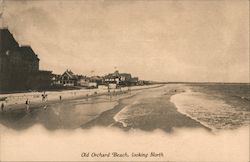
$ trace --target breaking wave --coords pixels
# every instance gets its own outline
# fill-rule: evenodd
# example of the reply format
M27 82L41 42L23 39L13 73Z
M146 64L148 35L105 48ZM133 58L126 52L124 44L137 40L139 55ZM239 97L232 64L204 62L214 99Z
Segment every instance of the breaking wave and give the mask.
M200 92L194 92L190 89L187 89L184 93L180 93L172 96L171 98L171 102L173 102L177 108L179 112L180 112L190 117L195 120L199 121L199 122L215 131L217 131L221 129L234 129L238 128L242 126L248 126L249 124L250 118L250 114L248 110L238 108L232 105L230 105L223 100L219 98L213 96L213 95Z

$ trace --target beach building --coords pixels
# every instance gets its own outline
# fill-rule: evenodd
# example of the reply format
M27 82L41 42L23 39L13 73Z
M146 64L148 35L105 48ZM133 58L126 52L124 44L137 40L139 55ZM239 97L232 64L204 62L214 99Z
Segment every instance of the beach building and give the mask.
M89 77L81 75L78 75L77 85L85 87L87 87L90 81Z
M61 76L60 79L60 83L64 86L77 86L78 80L77 74L76 76L72 71L67 69Z
M138 77L134 77L130 79L130 84L133 85L139 85L139 78Z
M51 81L52 79L52 85L61 85L60 79L61 75L56 74L52 74Z
M110 74L104 76L103 79L105 84L119 84L120 78L119 71L115 71L114 73L110 73Z
M102 82L102 78L98 76L89 77L85 76L78 76L78 82L77 82L79 86L81 86L87 88L97 88L99 84L100 85Z
M1 28L0 31L0 91L15 91L35 89L41 89L39 88L49 87L51 83L49 82L51 75L51 71L39 71L39 62L40 60L37 55L30 46L20 46L8 28Z
M98 85L103 85L103 77L99 76L92 76L88 79L90 79L90 82L96 83Z
M34 90L44 90L49 88L50 86L51 88L52 82L52 71L39 70L38 72L30 73L30 74L27 79L27 84L29 85L29 89Z
M116 84L122 86L138 85L137 84L139 79L137 78L139 77L131 77L133 76L129 73L119 73L119 71L115 71L114 73L109 74L105 76L104 77L104 83L107 84Z
M130 85L130 82L132 78L132 75L128 73L122 73L118 75L120 76L119 84L122 85L127 85L125 86Z

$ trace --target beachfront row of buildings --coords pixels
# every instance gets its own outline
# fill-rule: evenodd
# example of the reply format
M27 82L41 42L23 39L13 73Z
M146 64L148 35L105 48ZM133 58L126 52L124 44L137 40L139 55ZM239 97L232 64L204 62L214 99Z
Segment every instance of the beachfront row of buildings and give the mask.
M23 46L18 43L15 39L10 31L6 28L2 28L0 31L0 92L24 91L27 90L43 90L52 88L75 87L79 87L94 88L100 85L111 85L116 87L121 86L128 86L141 84L145 84L145 81L139 81L138 77L132 77L132 75L128 73L120 73L117 71L104 76L92 76L90 77L82 75L75 74L70 70L66 70L63 74L59 75L53 74L52 71L40 70L39 67L39 62L40 60L37 55L30 46Z
M62 75L53 75L52 78L52 83L53 85L68 86L79 86L89 88L94 88L99 86L100 85L104 85L116 87L121 86L130 86L139 85L143 84L143 81L139 81L138 77L132 77L132 75L128 73L119 73L119 71L116 71L107 75L101 76L89 76L91 77L80 75L74 74L72 71L67 69Z

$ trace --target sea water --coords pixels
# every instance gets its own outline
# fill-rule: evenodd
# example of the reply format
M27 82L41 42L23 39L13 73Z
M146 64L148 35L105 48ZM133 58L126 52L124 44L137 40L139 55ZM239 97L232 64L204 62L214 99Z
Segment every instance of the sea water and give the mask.
M187 85L185 88L185 92L174 95L171 97L171 101L177 106L178 111L198 121L204 125L209 127L214 130L227 129L235 129L240 127L249 125L250 117L249 107L250 103L249 84L201 84L199 85Z

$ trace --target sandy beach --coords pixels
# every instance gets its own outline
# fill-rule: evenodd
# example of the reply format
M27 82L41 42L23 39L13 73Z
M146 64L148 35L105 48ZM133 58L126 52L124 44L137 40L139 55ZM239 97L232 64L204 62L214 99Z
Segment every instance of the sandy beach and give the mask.
M1 114L0 122L4 125L11 128L20 130L28 128L35 124L41 124L46 128L50 130L63 129L75 129L80 127L86 129L96 127L113 127L120 128L125 131L137 129L147 131L151 131L157 129L161 129L167 132L171 132L175 128L185 127L188 128L204 128L207 130L211 130L197 121L177 111L177 109L174 104L170 101L170 97L176 94L184 92L184 85L170 85L164 85L137 87L131 89L131 91L124 91L116 90L111 97L105 93L99 93L87 96L77 96L74 98L65 98L61 101L57 100L50 100L45 103L37 102L32 102L30 105L30 112L26 113L24 104L16 104L10 105L9 110Z
M11 111L19 109L23 109L27 106L25 105L27 99L30 103L29 106L31 108L43 107L44 105L48 105L54 103L60 102L73 100L80 99L85 99L99 96L104 95L110 95L108 94L115 95L121 93L125 93L129 90L133 91L150 88L157 87L163 85L150 85L146 86L136 86L128 88L129 87L123 87L119 89L111 89L109 94L107 89L100 88L98 89L87 89L73 90L57 91L37 92L18 93L10 94L0 94L0 98L7 98L3 101L0 101L1 104L2 102L5 106L5 111ZM44 94L47 96L44 102L41 95L44 95ZM61 97L61 101L60 100L60 95Z
M95 89L78 91L51 92L47 92L50 99L42 103L41 99L34 98L34 93L30 94L12 94L8 96L9 98L18 97L24 101L17 103L12 103L8 102L5 106L4 111L0 113L0 122L5 125L12 128L17 129L25 129L37 123L41 123L48 129L73 129L77 128L81 125L95 118L103 112L109 109L114 108L117 104L119 99L124 98L130 96L139 91L151 88L160 87L163 85L154 85L150 86L141 86L131 87L129 92L127 87L120 89L115 89L108 93L107 91ZM28 97L31 102L29 105L29 112L26 111L25 98ZM59 95L63 95L63 99L59 100Z

